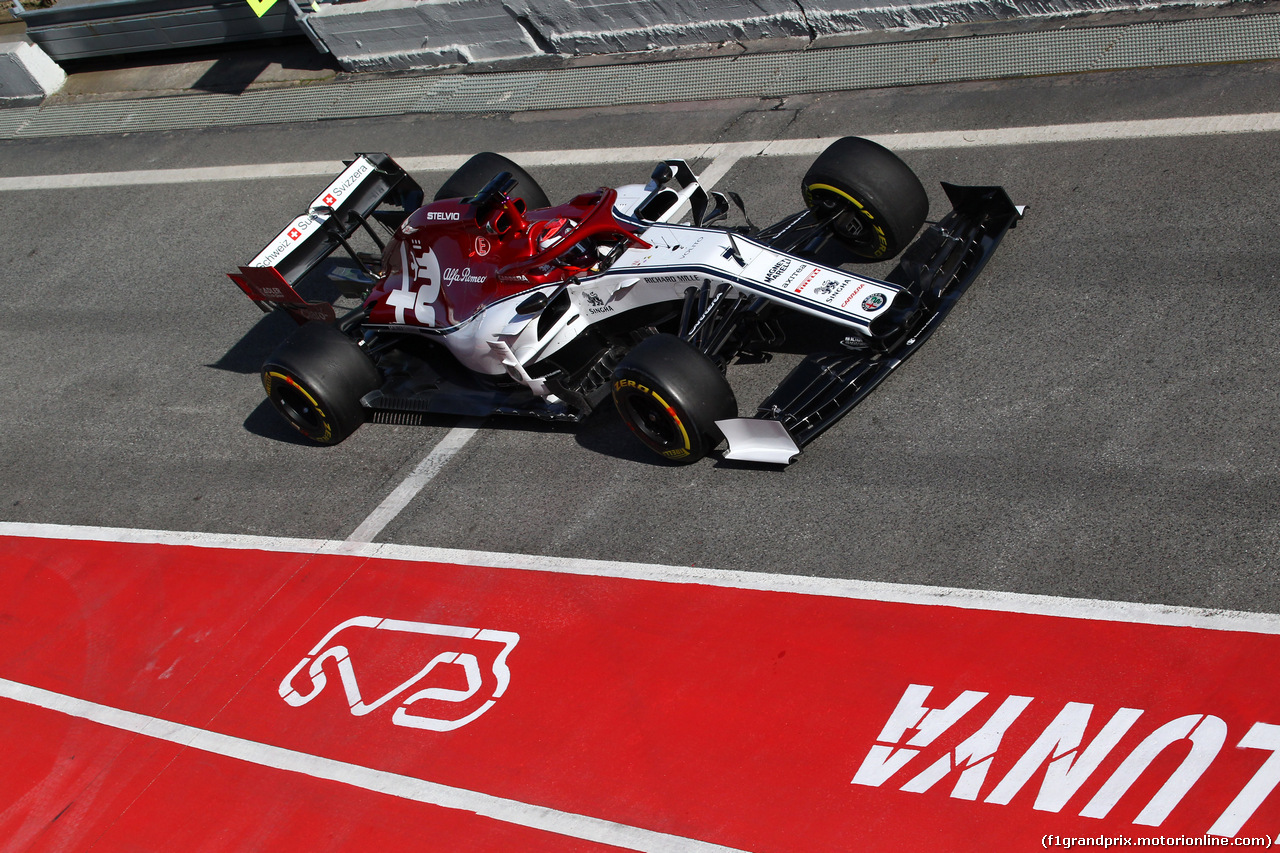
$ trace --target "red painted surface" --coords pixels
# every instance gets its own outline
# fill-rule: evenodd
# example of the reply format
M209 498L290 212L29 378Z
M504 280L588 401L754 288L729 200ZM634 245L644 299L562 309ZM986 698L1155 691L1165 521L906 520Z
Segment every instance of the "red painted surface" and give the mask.
M1263 635L551 573L361 558L188 547L0 538L0 678L218 733L565 812L750 851L1030 849L1045 836L1202 836L1261 768L1272 750L1237 746L1256 723L1280 724L1280 637ZM14 850L157 849L228 851L272 849L604 850L601 845L218 756L0 698L6 770L0 777L0 834ZM335 655L321 666L327 682L311 701L294 707L282 700L281 682L340 624L359 615L519 634L507 660L510 683L475 720L447 733L395 724L397 707L424 687L464 692L468 681L462 664L444 664L367 715L352 715ZM461 703L422 697L407 710L438 719L472 711L494 694L496 642L353 626L339 636L366 703L394 689L441 653L473 654L484 684ZM1003 806L986 798L1068 702L1093 705L1083 747L1121 707L1143 713L1057 813L1034 809L1042 768ZM1185 739L1162 751L1103 819L1079 815L1136 746L1164 725L1188 715L1208 715L1203 733L1221 724L1225 739L1158 827L1133 822L1192 750ZM879 786L851 783L882 735L900 749L915 731L890 738L885 725L913 684L932 687L924 706L943 709L968 690L989 694ZM954 796L959 769L919 794L902 787L982 728L1011 695L1028 699L999 742L975 800ZM1238 835L1275 837L1280 828L1280 793L1251 811ZM305 694L316 682L299 674L293 685Z

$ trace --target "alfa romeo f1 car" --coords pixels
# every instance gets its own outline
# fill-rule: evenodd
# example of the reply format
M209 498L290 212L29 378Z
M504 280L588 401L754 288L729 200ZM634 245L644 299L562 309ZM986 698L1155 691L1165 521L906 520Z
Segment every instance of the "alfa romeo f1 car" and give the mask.
M431 415L523 415L554 421L579 422L611 396L623 420L643 443L673 463L693 463L727 442L726 459L789 465L805 446L855 406L934 331L1022 215L1001 187L942 185L953 209L917 236L928 215L927 192L908 166L890 151L866 139L846 136L825 149L802 178L804 209L762 229L752 225L737 194L708 191L682 159L659 162L647 183L589 191L555 206L523 168L494 153L477 154L448 179L428 204L421 186L386 154L360 153L311 205L232 278L263 311L282 310L301 324L264 362L261 378L271 403L301 434L321 444L339 443L369 418L401 423ZM829 332L748 416L742 418L725 370L733 361L767 357L781 345L789 318L805 317ZM305 299L294 287L339 247L349 253L361 281L346 294L359 304L339 315L333 303ZM893 259L902 258L882 281L842 269L845 264ZM378 250L360 253L351 243L360 231ZM746 225L725 226L731 213Z

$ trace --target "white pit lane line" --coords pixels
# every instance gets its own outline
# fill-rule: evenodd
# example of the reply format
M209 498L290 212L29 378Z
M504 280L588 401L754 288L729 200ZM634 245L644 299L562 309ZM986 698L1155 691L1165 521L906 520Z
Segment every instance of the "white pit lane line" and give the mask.
M365 518L347 538L347 542L373 542L377 536L412 500L434 477L455 454L465 446L478 430L484 419L480 418L469 418L453 429L430 451L414 469L369 516Z
M387 543L325 540L264 536L0 521L0 536L265 551L298 554L330 554L589 576L820 596L1079 619L1280 635L1280 614L1078 598L799 575L494 552Z
M960 149L992 146L1197 136L1280 131L1280 112L1073 124L1013 128L959 130L879 135L867 137L896 150ZM305 162L112 172L0 177L0 191L21 191L133 186L176 183L276 179L317 176L330 177L342 168L337 161ZM558 166L657 161L670 156L688 159L755 156L801 156L818 154L837 137L762 141L546 151L504 152L523 166ZM470 154L395 158L405 170L423 172L448 172L460 166Z
M470 812L487 818L642 853L743 853L737 849L529 804L252 741L107 706L0 678L0 697L117 729L269 768L298 773L412 801Z

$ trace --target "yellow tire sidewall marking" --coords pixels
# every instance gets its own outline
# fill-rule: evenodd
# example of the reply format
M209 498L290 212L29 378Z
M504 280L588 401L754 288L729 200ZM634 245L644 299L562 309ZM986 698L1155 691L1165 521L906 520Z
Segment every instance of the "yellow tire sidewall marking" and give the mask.
M877 246L874 256L883 255L888 249L887 236L882 227L876 222L873 214L858 200L840 188L826 184L815 183L805 187L806 193L811 199L812 190L820 190L830 192L852 203L871 225L877 236Z
M674 459L682 458L688 456L692 450L690 438L680 418L674 409L658 394L651 389L645 389L668 413L679 428L684 447L663 451L662 455Z
M673 459L683 458L690 455L692 448L688 433L681 419L675 409L667 403L663 397L647 386L629 379L621 379L614 382L614 388L615 394L619 388L630 387L656 401L669 415L679 429L683 443L683 448L675 448L659 452L665 457Z
M306 388L296 381L289 375L273 371L264 372L263 381L270 398L272 391L272 379L282 380L304 396L312 406L320 418L324 428L324 433L321 437L309 436L323 443L329 441L332 436L332 430L329 418L322 407ZM308 435L298 424L289 419L290 423L304 435Z

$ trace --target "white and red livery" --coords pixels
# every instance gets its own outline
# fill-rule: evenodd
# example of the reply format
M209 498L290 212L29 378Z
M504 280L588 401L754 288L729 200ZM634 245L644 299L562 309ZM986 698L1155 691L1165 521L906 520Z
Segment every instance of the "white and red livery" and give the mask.
M391 420L442 414L515 414L578 422L611 394L626 424L651 448L674 462L694 462L728 439L724 458L787 465L804 445L851 408L928 337L1022 214L999 187L944 187L955 209L918 236L929 206L922 186L902 160L869 140L847 137L834 143L809 169L802 186L806 209L766 228L720 225L739 198L705 190L683 160L660 162L647 184L599 188L553 206L530 176L507 159L486 152L471 159L425 204L420 186L384 154L362 154L233 279L264 310L283 309L304 325L263 364L263 383L273 404L301 433L321 443L339 442L371 415ZM798 322L815 346L750 418L741 418L724 370L734 359L769 356ZM332 303L306 300L295 287L339 246L361 267L359 304L339 317ZM882 281L841 268L846 262L890 259L906 249L900 262ZM378 245L377 256L359 253L350 242L359 230Z

